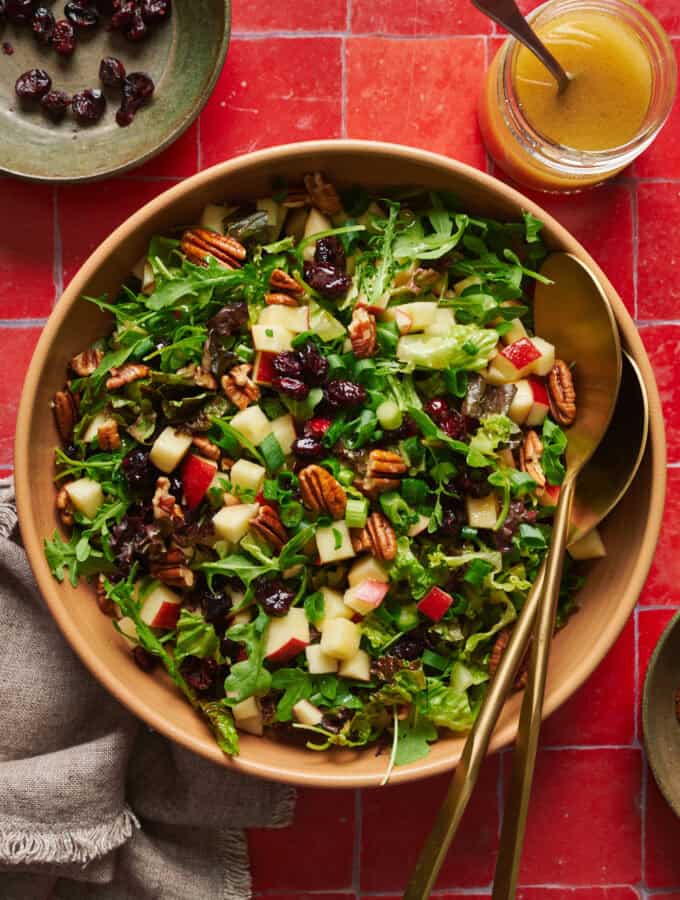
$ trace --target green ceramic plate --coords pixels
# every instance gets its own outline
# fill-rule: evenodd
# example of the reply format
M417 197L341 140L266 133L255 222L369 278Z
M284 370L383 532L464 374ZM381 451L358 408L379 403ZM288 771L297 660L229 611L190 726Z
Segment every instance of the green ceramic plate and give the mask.
M643 699L643 723L645 744L650 765L658 785L673 810L680 816L680 725L675 714L675 695L680 686L680 612L668 624L659 641L649 664L645 681Z
M174 0L171 21L155 28L149 40L136 45L101 26L91 35L83 35L73 57L63 60L53 50L38 47L28 26L0 25L0 43L9 42L15 50L11 56L0 51L0 171L30 179L53 182L90 181L123 172L151 158L172 143L196 118L214 87L226 55L230 30L230 0ZM151 105L139 111L135 120L128 128L121 128L114 122L120 94L107 89L108 106L106 114L95 126L77 126L69 114L60 124L53 124L38 108L23 108L13 89L18 75L30 68L46 68L55 87L73 93L86 88L100 87L98 73L101 58L110 55L121 58L128 72L145 71L154 79L157 88ZM53 6L56 19L62 14L63 0Z

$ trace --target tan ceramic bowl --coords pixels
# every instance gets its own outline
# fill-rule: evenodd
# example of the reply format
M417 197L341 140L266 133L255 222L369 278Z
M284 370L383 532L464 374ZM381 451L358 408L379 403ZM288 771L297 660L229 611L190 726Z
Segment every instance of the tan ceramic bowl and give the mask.
M608 556L593 565L581 597L583 608L556 637L549 675L545 712L549 715L585 681L611 647L632 611L649 569L660 526L665 488L665 442L659 396L642 343L619 296L580 244L560 225L535 204L498 180L453 160L406 147L358 141L337 141L291 145L258 152L219 165L187 180L158 197L125 222L97 249L76 275L56 307L40 339L25 382L18 419L16 446L16 484L22 534L38 584L61 630L87 667L121 702L153 728L207 758L250 774L295 783L327 787L375 786L382 778L387 760L371 751L320 754L270 740L243 735L241 756L229 762L217 748L208 729L167 680L142 674L93 600L91 587L59 585L52 579L42 552L42 539L54 530L53 449L58 440L48 406L54 392L63 384L68 358L108 330L106 317L78 298L82 295L113 295L148 245L150 237L180 223L191 223L209 200L258 197L268 192L274 175L297 179L310 170L323 169L337 182L378 186L415 184L455 191L471 212L500 218L517 218L525 208L544 221L549 245L574 253L600 274L618 319L625 346L639 364L648 389L651 413L650 446L632 489L603 527ZM426 759L394 771L392 782L408 781L452 769L459 759L464 740L454 736L438 741ZM491 746L494 750L512 741L517 727L519 695L506 704Z

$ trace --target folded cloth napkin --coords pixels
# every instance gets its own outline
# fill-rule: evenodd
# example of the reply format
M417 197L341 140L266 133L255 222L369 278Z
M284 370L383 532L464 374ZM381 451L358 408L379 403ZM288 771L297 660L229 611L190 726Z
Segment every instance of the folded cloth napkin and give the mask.
M195 756L144 727L90 676L60 634L39 594L20 543L11 480L0 480L0 854L0 899L7 900L227 900L251 897L246 840L242 829L250 827L280 827L289 823L294 803L293 789L240 775Z

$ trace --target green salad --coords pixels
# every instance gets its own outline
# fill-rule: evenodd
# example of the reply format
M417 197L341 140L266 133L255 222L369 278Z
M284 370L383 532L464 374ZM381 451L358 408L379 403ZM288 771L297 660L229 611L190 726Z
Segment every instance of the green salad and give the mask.
M109 334L74 357L53 405L62 444L56 451L56 504L63 527L44 543L54 578L91 581L97 602L143 671L163 668L190 704L207 719L223 752L238 754L240 731L300 741L310 748L384 746L390 769L423 757L441 732L469 730L548 545L574 403L563 403L573 361L556 360L553 346L532 331L531 295L544 255L540 222L527 212L517 222L499 222L468 214L454 195L417 188L397 191L339 190L320 173L313 173L300 185L280 184L257 202L209 205L196 226L152 238L147 254L116 297L83 298L113 317ZM571 614L581 579L566 567L558 626ZM554 396L553 373L558 371L562 395Z

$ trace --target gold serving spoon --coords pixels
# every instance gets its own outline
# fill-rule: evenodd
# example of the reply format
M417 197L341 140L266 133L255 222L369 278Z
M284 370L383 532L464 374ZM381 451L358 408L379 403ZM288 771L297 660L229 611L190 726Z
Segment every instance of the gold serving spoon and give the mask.
M513 630L511 638L488 690L476 721L467 738L461 759L456 769L449 789L405 891L403 900L422 900L429 897L473 790L495 726L525 653L543 595L551 606L557 599L569 515L577 474L592 454L607 429L617 397L621 371L620 337L607 298L595 276L578 260L569 254L554 253L546 261L541 271L554 282L548 286L537 285L535 299L536 331L555 342L564 358L576 360L577 422L569 431L568 471L561 493L553 529L552 597L547 590L551 583L546 580L547 560L542 565ZM601 494L608 492L608 501L599 503L599 509L610 511L624 492L612 493L606 480L597 484ZM539 724L545 678L543 672L538 718ZM528 752L532 772L536 744ZM640 452L637 446L630 467L639 462Z
M502 26L537 57L554 77L558 85L558 94L562 94L566 89L570 81L570 77L551 52L546 47L533 30L518 8L515 0L472 0L473 5L481 12Z

